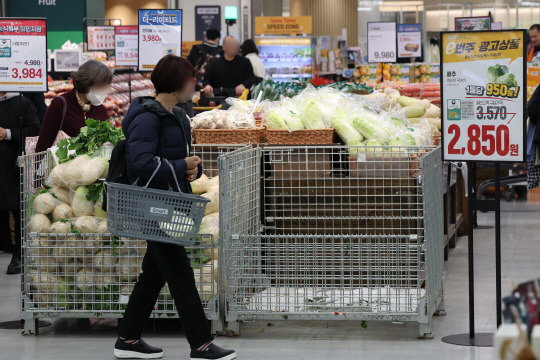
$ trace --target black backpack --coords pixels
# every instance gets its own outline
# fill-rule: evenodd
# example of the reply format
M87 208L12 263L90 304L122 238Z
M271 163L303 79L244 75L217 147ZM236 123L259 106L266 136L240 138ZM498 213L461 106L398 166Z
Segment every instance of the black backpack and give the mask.
M113 150L111 156L109 163L109 167L106 182L118 183L123 184L129 184L129 180L127 174L126 149L126 140L120 140ZM105 185L103 192L103 196L102 209L107 212L107 190Z

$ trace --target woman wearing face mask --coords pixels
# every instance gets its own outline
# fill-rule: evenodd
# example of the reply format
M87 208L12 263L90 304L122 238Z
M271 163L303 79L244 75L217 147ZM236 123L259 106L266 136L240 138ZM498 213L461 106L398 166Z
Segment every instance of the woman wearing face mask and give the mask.
M103 121L108 120L108 114L106 108L102 104L106 97L109 90L109 86L112 80L112 74L108 67L102 63L94 60L90 60L81 65L77 71L72 74L72 80L74 89L61 96L54 99L51 103L43 119L38 141L36 147L36 152L44 151L52 146L57 135L60 130L64 131L68 135L73 137L78 135L82 127L86 126L86 119L90 118Z
M191 136L190 123L183 110L175 106L192 98L195 91L194 67L185 59L174 55L167 55L158 62L151 75L157 96L136 98L132 103L122 123L123 132L126 138L126 146L125 150L128 176L130 183L138 180L138 184L146 184L158 166L157 157L168 160L173 167L182 192L191 193L190 182L202 176L202 167L200 158L190 155ZM146 344L141 338L141 333L150 316L162 288L167 282L182 324L186 337L191 349L191 359L214 359L229 360L237 358L234 351L222 349L212 343L213 338L195 283L194 273L184 247L177 245L147 241L147 251L142 263L142 271L130 297L129 302L119 329L119 335L114 348L114 355L118 358L153 359L163 357L163 350ZM160 167L149 187L160 189L176 188L169 165Z

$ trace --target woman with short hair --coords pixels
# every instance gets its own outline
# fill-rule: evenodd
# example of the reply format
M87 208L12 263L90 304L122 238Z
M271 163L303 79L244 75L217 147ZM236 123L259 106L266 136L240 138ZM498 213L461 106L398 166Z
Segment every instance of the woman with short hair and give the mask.
M158 158L165 159L172 165L182 193L191 193L190 182L202 176L202 167L200 158L190 155L191 138L190 123L183 110L174 105L190 100L195 90L194 68L186 59L171 55L167 55L158 62L151 75L157 97L140 97L133 100L121 125L126 139L125 151L128 177L130 183L146 184L158 166ZM151 314L160 293L166 281L173 298L188 342L191 348L191 359L214 359L229 360L237 358L234 351L222 349L212 343L213 337L197 289L193 270L189 259L183 246L159 242L147 241L147 251L142 263L142 271L130 297L129 302L119 329L119 336L115 345L114 354L118 358L154 359L163 357L163 350L146 344L141 338L141 333ZM160 166L149 187L166 190L170 188L178 191L169 166Z
M72 138L80 134L80 129L86 125L86 119L91 118L97 120L104 121L109 118L107 111L103 103L110 89L110 85L112 81L112 73L106 65L96 60L89 60L80 66L78 70L71 75L74 89L54 99L51 103L43 119L36 148L36 152L40 152L50 148L53 144L60 129Z

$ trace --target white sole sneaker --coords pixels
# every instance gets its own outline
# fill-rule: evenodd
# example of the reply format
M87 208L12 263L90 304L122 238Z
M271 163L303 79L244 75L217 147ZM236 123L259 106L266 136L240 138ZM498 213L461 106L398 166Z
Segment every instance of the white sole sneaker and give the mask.
M232 360L237 359L237 357L236 353L234 353L229 355L223 357L215 360ZM190 357L190 359L195 360L202 360L204 359L198 358L194 358Z
M124 350L114 349L114 355L116 358L125 359L159 359L163 357L163 352L159 353L147 354L131 351Z

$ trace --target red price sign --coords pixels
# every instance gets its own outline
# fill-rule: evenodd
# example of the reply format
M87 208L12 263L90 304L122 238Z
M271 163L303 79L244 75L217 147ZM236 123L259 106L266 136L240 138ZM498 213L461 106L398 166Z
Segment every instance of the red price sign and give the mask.
M448 129L450 140L448 143L447 152L450 155L464 155L468 154L474 156L482 155L487 156L492 156L496 154L502 157L519 155L519 144L510 144L510 128L506 125L481 125L473 124L469 126L465 134L461 134L463 128L455 124L451 124ZM461 136L466 136L466 142L460 141ZM459 148L458 143L459 141L463 146Z
M42 71L39 67L38 69L32 68L22 68L20 69L16 68L12 68L12 78L17 79L28 79L41 78L42 76Z
M523 89L526 85L526 60L525 33L521 30L510 30L506 31L475 31L442 33L441 42L441 123L443 161L452 161L524 162L527 152L525 131L526 109L526 100Z
M160 39L159 35L143 35L142 38L143 41L146 42L157 42L161 41L161 37Z

